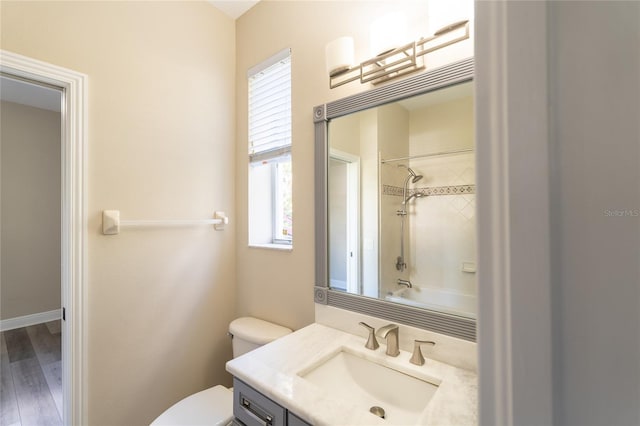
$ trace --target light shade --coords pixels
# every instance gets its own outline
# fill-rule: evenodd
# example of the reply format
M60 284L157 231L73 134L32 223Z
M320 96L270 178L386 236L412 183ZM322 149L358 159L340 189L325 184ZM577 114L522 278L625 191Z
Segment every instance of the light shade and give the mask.
M352 37L341 37L332 41L326 45L326 63L327 71L330 76L334 76L349 69L354 63L354 41Z
M370 27L370 52L372 56L377 56L390 51L407 43L408 39L407 32L407 21L405 15L399 12L397 12L385 16L373 21Z

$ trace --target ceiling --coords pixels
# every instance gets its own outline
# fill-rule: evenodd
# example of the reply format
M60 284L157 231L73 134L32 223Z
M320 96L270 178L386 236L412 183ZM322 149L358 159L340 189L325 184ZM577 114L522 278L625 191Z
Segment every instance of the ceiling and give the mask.
M33 83L29 83L24 81L11 78L2 75L0 78L0 99L3 101L11 102L57 112L61 112L61 90L46 87Z
M260 0L208 0L212 5L227 15L234 19L236 19L246 12L248 10L257 4Z

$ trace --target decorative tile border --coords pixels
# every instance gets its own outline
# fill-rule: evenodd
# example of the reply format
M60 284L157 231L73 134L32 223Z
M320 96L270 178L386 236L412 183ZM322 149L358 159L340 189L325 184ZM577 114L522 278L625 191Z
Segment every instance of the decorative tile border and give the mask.
M475 194L475 185L458 185L454 186L449 186L426 188L419 188L411 192L420 192L427 196L434 195L445 195L468 194Z
M475 185L456 185L454 186L428 187L422 188L410 189L408 195L411 195L415 193L421 193L426 196L443 195L473 194L475 194ZM389 185L382 185L382 195L402 196L403 188Z
M382 187L382 195L402 196L403 190L403 188L401 187L394 186L383 184Z

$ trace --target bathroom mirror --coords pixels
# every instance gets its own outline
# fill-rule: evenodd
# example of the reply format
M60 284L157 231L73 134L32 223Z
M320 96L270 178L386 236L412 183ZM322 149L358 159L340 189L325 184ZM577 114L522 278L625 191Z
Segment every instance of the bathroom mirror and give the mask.
M316 302L365 313L469 340L475 340L476 292L474 131L473 118L473 59L467 59L382 87L314 108L316 159Z

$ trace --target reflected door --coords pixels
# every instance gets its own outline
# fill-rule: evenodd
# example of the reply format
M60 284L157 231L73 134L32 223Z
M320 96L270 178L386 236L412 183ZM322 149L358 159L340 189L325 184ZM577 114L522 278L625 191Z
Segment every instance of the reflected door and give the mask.
M359 245L359 159L355 156L349 154L332 151L329 161L328 183L329 187L329 244L330 248L329 267L330 288L351 292L360 292Z

